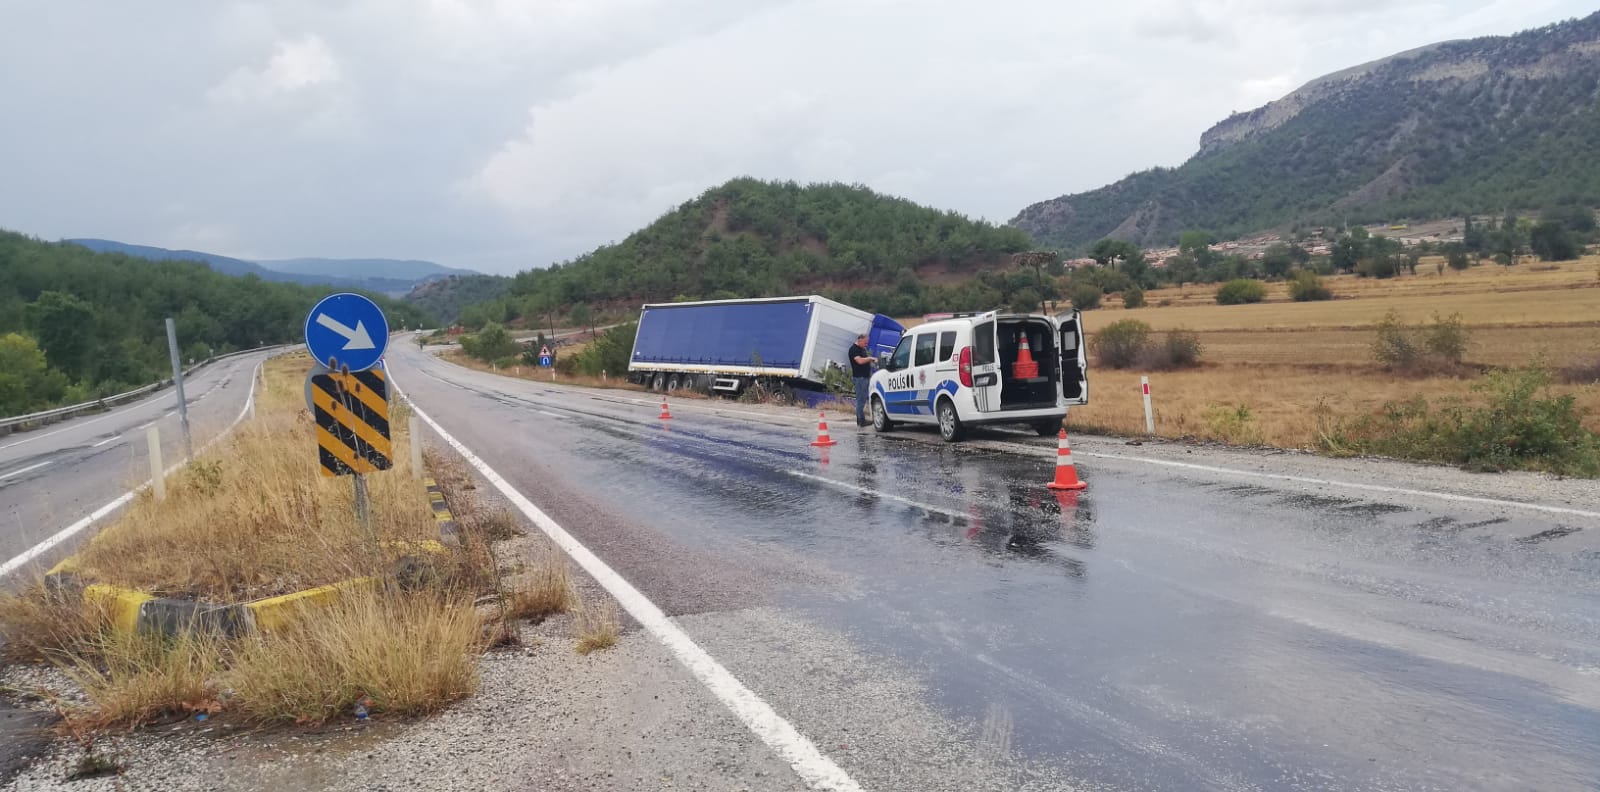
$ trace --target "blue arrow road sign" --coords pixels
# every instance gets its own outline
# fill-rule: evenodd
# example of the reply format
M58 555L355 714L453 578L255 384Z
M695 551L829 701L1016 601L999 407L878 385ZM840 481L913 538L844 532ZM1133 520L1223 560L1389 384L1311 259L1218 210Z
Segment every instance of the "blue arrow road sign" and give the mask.
M552 357L548 355L544 355L539 357L539 365L542 367L550 367L552 364Z
M305 337L308 350L317 362L336 371L346 367L353 372L367 370L379 363L386 348L389 332L387 322L381 310L368 298L352 293L337 293L323 299L309 312L305 326Z

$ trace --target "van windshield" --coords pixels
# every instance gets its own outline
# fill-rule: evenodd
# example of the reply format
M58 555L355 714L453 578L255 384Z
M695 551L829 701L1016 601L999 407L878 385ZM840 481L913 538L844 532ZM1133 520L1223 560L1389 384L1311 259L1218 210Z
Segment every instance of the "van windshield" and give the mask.
M973 354L973 366L989 365L996 361L995 342L995 322L985 322L974 327Z

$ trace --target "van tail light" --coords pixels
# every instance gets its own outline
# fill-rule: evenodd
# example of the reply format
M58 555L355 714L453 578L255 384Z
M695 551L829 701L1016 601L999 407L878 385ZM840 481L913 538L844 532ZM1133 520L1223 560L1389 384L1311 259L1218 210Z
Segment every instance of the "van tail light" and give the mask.
M960 384L964 387L973 387L972 362L972 346L964 347L960 350L958 367Z

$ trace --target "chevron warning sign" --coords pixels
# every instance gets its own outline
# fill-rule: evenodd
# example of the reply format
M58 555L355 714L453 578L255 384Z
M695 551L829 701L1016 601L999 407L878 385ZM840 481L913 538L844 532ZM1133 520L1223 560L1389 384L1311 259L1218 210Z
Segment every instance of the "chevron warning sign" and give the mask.
M383 369L375 368L346 374L333 372L313 374L310 378L309 391L316 425L322 474L329 477L386 470L393 467L386 380Z

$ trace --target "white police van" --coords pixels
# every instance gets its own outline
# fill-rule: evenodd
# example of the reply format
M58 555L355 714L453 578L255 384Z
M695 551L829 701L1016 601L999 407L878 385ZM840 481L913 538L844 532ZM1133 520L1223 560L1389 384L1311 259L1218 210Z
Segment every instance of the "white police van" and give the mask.
M1070 405L1087 404L1086 352L1079 311L1053 316L1038 314L955 314L906 330L894 352L885 358L871 380L869 400L874 429L887 433L898 423L937 425L945 442L960 441L967 427L998 424L1026 424L1045 437L1057 433Z

